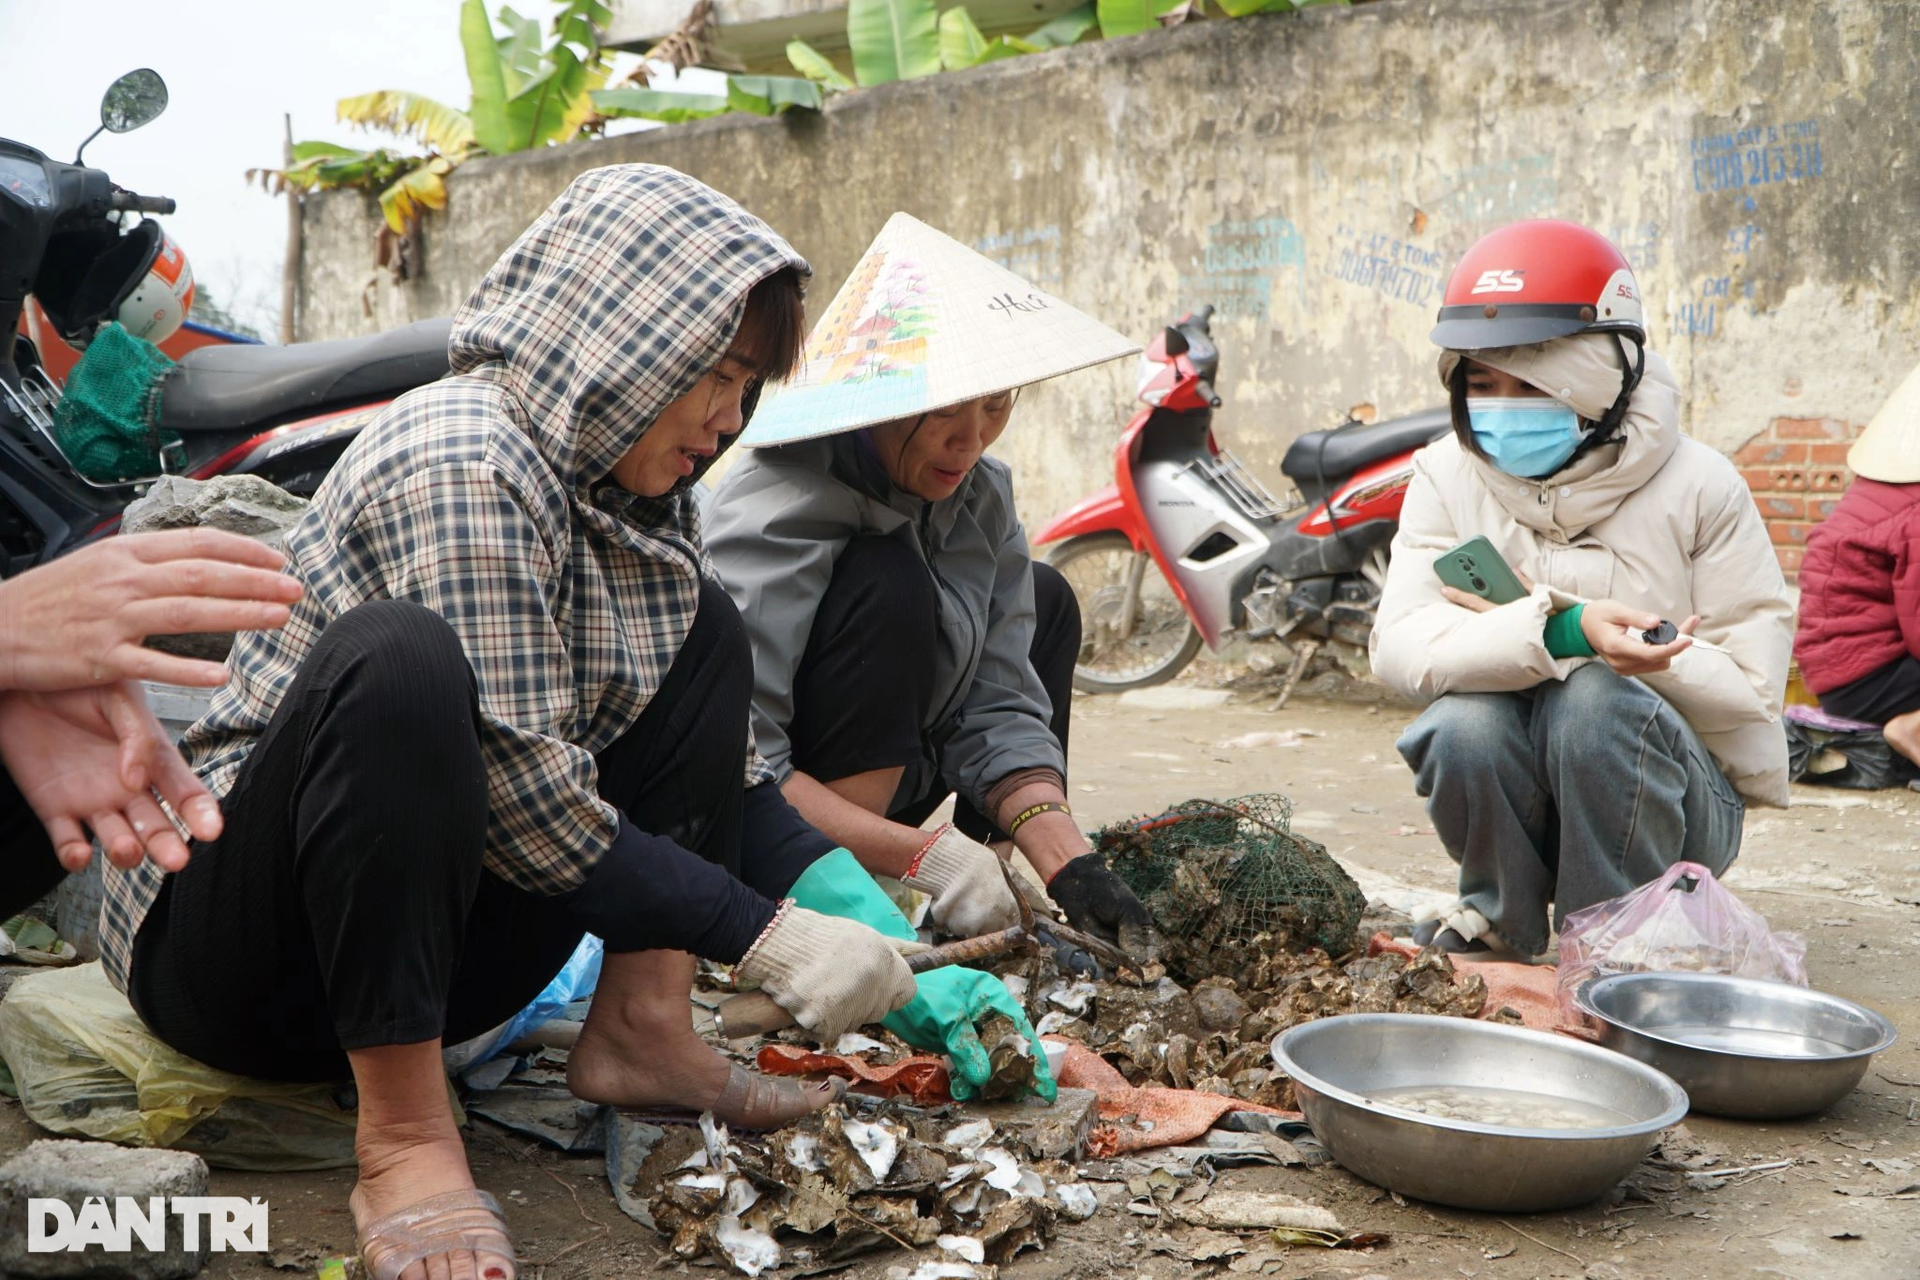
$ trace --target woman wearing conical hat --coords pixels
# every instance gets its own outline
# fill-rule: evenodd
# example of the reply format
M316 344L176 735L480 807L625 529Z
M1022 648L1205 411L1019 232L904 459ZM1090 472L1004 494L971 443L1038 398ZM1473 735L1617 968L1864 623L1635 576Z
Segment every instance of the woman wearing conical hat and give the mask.
M754 650L753 726L759 746L798 811L872 872L899 877L930 895L933 922L949 934L973 935L1016 923L1019 911L992 842L1012 842L1039 873L1070 922L1145 960L1154 946L1147 912L1083 837L1066 804L1064 781L1071 680L1081 625L1072 593L1057 572L1032 560L1014 505L1009 468L985 453L1007 427L1020 387L1135 352L1137 345L932 228L896 213L867 252L809 337L802 371L741 438L752 451L723 481L708 508L708 547L721 579L743 614ZM953 793L955 821L929 833L921 824Z
M1920 370L1918 366L1894 393L1849 452L1848 464L1857 476L1828 518L1810 533L1800 574L1801 606L1794 652L1808 687L1830 714L1880 725L1888 744L1908 759L1920 764Z

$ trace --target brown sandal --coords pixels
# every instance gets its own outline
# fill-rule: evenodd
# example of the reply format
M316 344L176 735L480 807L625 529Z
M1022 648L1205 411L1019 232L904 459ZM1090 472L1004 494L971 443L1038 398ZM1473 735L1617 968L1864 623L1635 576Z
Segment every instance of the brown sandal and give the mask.
M396 1280L405 1268L418 1261L463 1249L473 1251L480 1280L515 1280L514 1247L497 1200L484 1190L469 1189L435 1195L356 1228L360 1254L371 1280ZM479 1262L480 1258L504 1259L506 1265Z
M849 1085L844 1079L835 1078L816 1084L790 1079L779 1079L732 1065L725 1088L707 1110L732 1130L748 1133L770 1132L840 1100ZM697 1125L703 1112L678 1106L618 1107L621 1116L656 1125Z

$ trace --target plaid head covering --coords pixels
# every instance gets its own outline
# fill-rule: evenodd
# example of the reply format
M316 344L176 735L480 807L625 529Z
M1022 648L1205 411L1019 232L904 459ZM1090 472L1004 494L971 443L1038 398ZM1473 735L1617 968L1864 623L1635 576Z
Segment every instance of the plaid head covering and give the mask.
M183 742L190 761L216 795L224 797L315 642L331 620L369 599L411 599L443 617L459 636L476 677L490 809L486 865L491 873L533 893L556 894L578 887L613 842L619 816L597 796L594 755L626 731L646 707L690 630L705 562L694 499L684 485L660 499L634 496L610 482L608 472L665 408L718 363L738 330L750 288L781 269L809 267L778 234L723 195L666 167L624 164L583 173L497 261L454 318L450 377L397 399L350 446L286 541L289 569L307 588L282 630L240 634L229 659L230 679ZM124 990L133 937L165 878L150 864L110 879L101 930L108 976ZM749 786L773 776L749 745Z

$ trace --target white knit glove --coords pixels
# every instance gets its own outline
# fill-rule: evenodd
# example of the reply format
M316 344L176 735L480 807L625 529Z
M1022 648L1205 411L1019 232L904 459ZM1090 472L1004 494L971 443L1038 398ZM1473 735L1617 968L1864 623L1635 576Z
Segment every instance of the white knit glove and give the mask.
M1425 924L1430 920L1436 923L1435 933L1449 929L1454 931L1464 940L1470 942L1478 938L1486 938L1491 942L1497 939L1489 920L1475 908L1460 900L1454 900L1415 924Z
M939 829L917 857L902 882L930 895L932 920L947 934L965 939L1013 927L1020 923L1019 908L996 852L947 824Z
M794 905L789 899L734 970L742 986L756 986L827 1043L856 1028L876 1022L916 996L915 979L900 953L926 949L919 942L897 941L855 921L825 915Z

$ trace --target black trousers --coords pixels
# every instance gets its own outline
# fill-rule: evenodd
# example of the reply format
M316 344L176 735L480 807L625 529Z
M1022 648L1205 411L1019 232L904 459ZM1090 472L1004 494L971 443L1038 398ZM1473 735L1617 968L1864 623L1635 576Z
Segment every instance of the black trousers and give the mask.
M793 723L788 728L795 768L823 782L931 758L938 774L938 755L924 728L933 710L933 658L938 646L938 595L926 567L912 548L895 538L866 536L852 539L839 558L816 615L795 680ZM1072 675L1081 640L1081 618L1070 586L1051 565L1033 563L1036 626L1029 656L1051 703L1050 727L1065 757L1071 709ZM945 800L949 789L937 780L918 794L896 796L888 817L917 826ZM965 797L958 797L954 809L956 828L978 841L1005 839L1004 833Z
M66 873L59 863L44 829L11 779L0 771L0 920L8 919L37 902L58 887Z
M161 1040L212 1066L266 1079L327 1080L346 1074L345 1050L480 1034L516 1013L547 983L584 932L560 901L518 889L482 868L488 808L471 670L453 630L434 613L408 602L376 601L344 614L317 641L222 806L227 825L218 841L196 844L188 868L168 878L135 940L129 994L136 1009ZM740 618L722 589L707 583L689 636L657 693L633 727L598 755L600 793L639 827L731 867L769 896L778 896L831 842L803 825L770 785L743 796L751 657ZM11 888L17 866L56 865L44 834L27 814L37 839L15 839L0 855ZM0 809L0 830L16 832L18 815Z
M1818 697L1822 709L1835 716L1880 725L1905 714L1920 710L1920 661L1911 656L1905 656L1859 679L1831 690Z

